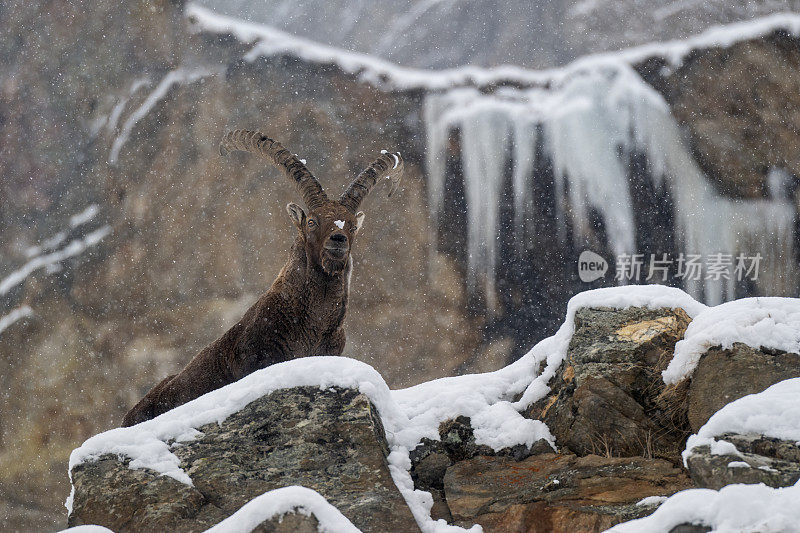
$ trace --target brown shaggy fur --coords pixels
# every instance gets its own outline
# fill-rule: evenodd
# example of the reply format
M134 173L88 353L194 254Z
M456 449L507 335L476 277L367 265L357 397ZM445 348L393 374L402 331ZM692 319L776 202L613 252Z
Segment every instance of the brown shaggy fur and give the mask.
M123 419L123 426L130 426L152 418L215 389L231 383L261 368L295 358L319 355L341 355L345 344L345 335L342 325L346 313L351 269L350 253L364 214L355 210L381 174L393 179L393 192L402 173L402 161L398 154L384 154L357 177L339 200L329 200L317 181L299 160L280 145L257 132L238 130L225 135L220 151L241 150L260 155L280 168L296 184L308 208L308 212L292 202L286 207L298 231L287 261L268 291L246 312L242 319L216 341L197 354L180 373L166 378L153 388Z

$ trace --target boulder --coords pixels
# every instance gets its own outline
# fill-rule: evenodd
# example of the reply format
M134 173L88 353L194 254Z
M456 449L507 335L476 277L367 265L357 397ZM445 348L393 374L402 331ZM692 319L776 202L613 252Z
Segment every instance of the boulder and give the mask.
M710 446L706 445L693 448L687 459L688 470L693 481L699 486L704 488L719 489L728 484L741 483L752 484L763 483L774 488L794 485L800 478L800 446L795 442L790 442L758 435L740 435L724 434L717 439L734 445L739 454L718 455L712 454Z
M649 514L653 508L637 506L637 502L648 496L666 496L692 486L688 476L669 462L659 459L602 457L595 455L581 456L556 454L540 454L521 461L508 457L477 457L460 462L449 468L444 478L444 491L455 523L466 526L475 523L481 524L485 531L500 532L512 531L547 532L601 531L617 523Z
M697 432L713 414L729 403L746 395L760 392L778 382L795 377L800 377L800 354L756 349L741 343L734 343L731 349L711 348L701 358L690 379L687 396L687 414L689 423L693 432Z
M552 392L529 409L525 415L545 421L558 444L579 455L598 454L617 456L658 456L677 461L688 431L683 422L674 420L672 409L660 399L664 388L661 373L673 356L675 343L682 338L690 319L682 309L655 309L631 308L623 310L604 308L583 308L575 313L575 331L570 343L566 360L550 383Z
M198 428L204 435L194 441L174 445L173 452L180 460L181 468L193 479L193 487L145 469L129 469L127 460L109 455L75 466L72 471L75 493L73 511L69 518L69 525L100 524L117 532L147 530L174 531L198 531L220 522L256 496L280 487L299 485L314 489L363 531L418 531L418 526L392 479L386 461L388 451L380 418L366 396L353 390L301 387L277 391L251 403L219 425L211 424ZM262 531L283 531L278 524L263 525Z

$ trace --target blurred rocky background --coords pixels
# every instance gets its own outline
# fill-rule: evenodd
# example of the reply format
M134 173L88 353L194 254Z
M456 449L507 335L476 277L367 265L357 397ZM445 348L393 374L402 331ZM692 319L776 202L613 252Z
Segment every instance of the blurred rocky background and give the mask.
M182 367L195 353L227 329L274 279L288 251L293 230L283 207L298 196L276 171L243 154L220 159L216 145L227 128L262 128L301 156L327 189L338 193L382 149L400 149L408 164L401 191L389 200L379 186L365 202L366 222L357 247L344 355L371 363L394 389L442 376L497 369L527 345L549 334L577 285L530 280L548 288L539 301L508 299L517 306L540 309L523 324L493 321L467 293L461 234L444 227L437 238L427 203L422 90L383 91L329 64L307 62L286 54L243 62L248 46L230 35L191 31L182 1L140 0L101 2L0 2L0 290L0 425L0 522L5 530L54 530L67 524L63 503L68 493L67 464L70 451L88 436L118 425L124 412L164 376ZM798 40L783 34L703 53L680 71L665 76L651 64L639 66L640 73L667 97L708 174L733 196L764 195L769 167L796 168L799 119L790 114L800 89ZM560 29L543 41L527 40L540 26L496 24L493 55L481 59L477 44L474 55L425 61L416 51L408 64L432 67L515 62L534 67L557 65L582 53L661 38L679 37L715 21L736 20L792 6L787 3L753 3L696 4L703 23L688 28L676 23L650 34L646 18L635 36L600 23L608 18L623 25L610 3L585 1L541 6L542 20L574 21L569 49L555 47ZM364 3L368 21L390 19L407 36L395 3ZM501 43L536 42L541 58L528 61L496 52L514 48ZM363 25L356 12L350 21L362 30L361 41L380 42L385 29ZM424 8L441 9L454 2L420 2L402 6L407 15ZM264 21L287 20L284 7L266 7ZM376 51L315 32L307 36L371 52ZM543 263L542 271L560 272L564 267L555 255ZM335 4L319 12L310 5L293 16L324 16ZM406 41L435 49L441 45L410 35ZM733 90L753 85L754 77L764 81L764 91ZM412 56L395 45L389 59ZM718 131L725 132L726 145L714 143ZM483 4L504 13L502 1ZM408 28L419 28L419 20L411 17Z

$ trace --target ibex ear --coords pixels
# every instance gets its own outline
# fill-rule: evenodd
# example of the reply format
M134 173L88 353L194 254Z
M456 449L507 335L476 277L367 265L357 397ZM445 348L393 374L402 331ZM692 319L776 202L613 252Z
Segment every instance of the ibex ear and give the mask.
M363 211L359 211L356 215L356 231L360 230L362 226L363 221L365 217L365 213Z
M305 225L306 219L306 215L303 209L298 205L294 203L289 203L286 207L287 211L298 229L302 231Z

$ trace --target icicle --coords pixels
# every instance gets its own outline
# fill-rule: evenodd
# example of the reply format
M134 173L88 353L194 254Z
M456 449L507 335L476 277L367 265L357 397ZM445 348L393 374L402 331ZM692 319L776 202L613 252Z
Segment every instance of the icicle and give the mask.
M714 253L763 257L757 284L763 293L794 294L798 286L798 270L793 261L794 206L779 193L782 185L776 174L769 184L775 192L771 200L737 200L720 196L705 177L684 144L678 126L663 98L626 64L606 62L553 79L548 89L499 88L494 94L485 94L467 87L429 96L424 106L428 138L429 201L434 222L443 201L448 134L455 127L460 127L467 199L468 243L471 288L477 278L486 275L487 297L493 289L497 251L496 242L501 185L507 157L512 154L515 222L519 233L526 218L534 216L530 175L535 164L537 128L542 130L544 151L553 163L558 224L564 230L568 215L576 238L585 237L591 230L588 215L592 208L603 218L611 250L616 254L636 254L633 206L629 191L627 155L636 150L646 155L650 175L657 187L665 186L675 204L675 232L684 254L699 254L705 263ZM717 280L706 276L683 280L688 293L713 305L733 298L736 282L732 273ZM561 207L563 200L569 201L567 210Z
M479 278L483 278L485 285L485 293L490 309L494 309L496 261L499 254L498 240L499 236L499 212L505 167L508 157L507 149L510 141L510 124L507 116L498 110L490 112L480 112L463 118L461 122L461 142L467 212L469 285L473 290Z
M518 120L513 123L514 130L513 155L514 168L513 173L513 178L515 237L515 243L518 250L522 249L526 232L526 225L535 215L532 192L531 177L535 165L537 136L537 122L530 120Z

